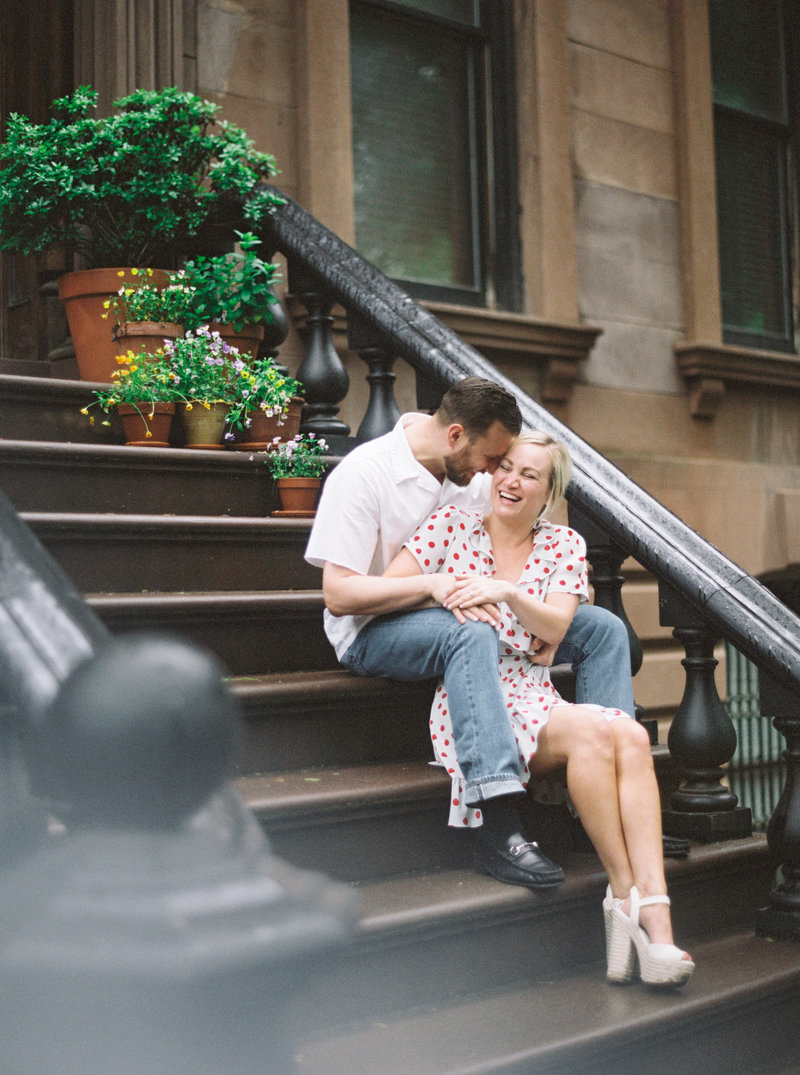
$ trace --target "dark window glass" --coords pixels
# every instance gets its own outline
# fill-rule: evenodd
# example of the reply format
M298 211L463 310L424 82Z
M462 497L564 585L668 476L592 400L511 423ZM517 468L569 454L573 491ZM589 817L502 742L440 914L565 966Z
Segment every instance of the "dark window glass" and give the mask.
M480 5L479 0L394 0L396 5L413 9L470 26L476 27L480 25Z
M479 239L472 198L475 127L470 79L475 59L469 44L454 38L445 30L398 20L381 11L364 11L351 25L356 229L358 250L392 277L478 291L480 284L477 254Z
M376 0L351 0L351 61L356 245L361 253L414 294L470 304L486 304L490 291L499 304L514 308L518 290L518 249L509 226L517 215L507 207L510 173L515 171L515 145L507 105L507 80L513 79L513 64L499 64L500 54L507 60L508 42L496 30L511 10L504 0L492 0L486 11L474 0L418 0L401 4ZM504 145L499 164L487 131L493 127L495 143ZM503 251L504 264L498 265L498 252Z
M793 244L790 191L792 183L792 127L789 121L793 82L788 76L785 42L785 4L778 0L714 0L710 3L720 270L723 335L727 342L770 349L793 350L792 250Z
M786 104L782 38L782 2L777 0L711 0L711 24L715 102L778 122L786 123Z

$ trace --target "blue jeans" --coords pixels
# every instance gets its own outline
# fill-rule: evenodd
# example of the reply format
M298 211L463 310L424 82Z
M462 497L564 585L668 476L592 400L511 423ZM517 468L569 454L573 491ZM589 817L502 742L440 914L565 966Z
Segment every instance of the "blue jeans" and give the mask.
M604 609L584 603L578 607L571 625L556 654L555 664L571 664L575 675L576 703L591 703L611 708L618 708L631 716L635 716L629 642L627 630L619 617Z
M442 677L448 696L457 756L465 782L465 800L469 806L497 796L522 792L518 751L499 682L497 632L489 625L470 621L460 626L451 612L438 608L379 616L363 627L340 662L355 674L411 681ZM576 676L576 702L593 702L634 714L629 646L626 628L618 617L596 606L580 605L556 656L556 663L571 663Z
M469 622L460 625L451 612L440 607L377 617L363 627L340 662L356 674L409 681L443 678L448 697L457 755L465 783L465 800L469 806L498 796L524 793L517 746L500 686L498 670L498 633L489 624Z

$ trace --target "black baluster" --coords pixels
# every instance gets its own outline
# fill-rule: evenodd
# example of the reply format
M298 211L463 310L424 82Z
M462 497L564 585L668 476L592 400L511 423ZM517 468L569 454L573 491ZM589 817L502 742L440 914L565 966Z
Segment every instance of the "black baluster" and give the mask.
M360 318L348 315L348 345L350 349L356 351L369 368L366 379L370 387L370 395L367 408L356 437L357 444L372 439L390 431L399 419L400 413L395 401L393 387L397 377L392 370L395 358L385 347L379 334Z
M762 714L776 714L773 724L785 739L786 748L782 756L786 764L786 782L768 827L767 837L770 852L779 865L767 907L760 909L756 919L756 934L782 939L800 940L800 699L776 682L773 677L760 671L760 699Z
M348 426L337 416L340 402L348 393L349 377L333 345L332 331L333 319L331 315L332 302L315 283L289 266L290 287L306 309L306 351L296 376L304 386L306 403L303 414L302 430L324 437L328 440L332 437L346 438L350 431Z
M673 636L683 644L687 656L681 662L686 672L686 683L683 697L673 719L668 736L668 746L683 782L671 798L671 809L664 812L664 831L671 835L692 838L708 842L750 835L752 831L751 810L737 805L738 799L722 782L724 767L730 760L736 748L736 731L715 687L714 670L718 663L713 653L716 636L703 621L701 616L669 587L659 581L660 622L662 626L673 626Z
M625 550L615 542L605 530L598 526L576 505L570 505L569 511L570 525L582 535L587 545L587 556L592 568L592 584L594 591L594 604L615 614L621 619L627 631L630 651L632 677L637 674L643 662L643 652L641 643L627 615L622 598L622 587L626 579L620 569L627 556ZM647 729L653 744L657 744L658 728L656 720L643 720L641 707L637 706L635 716Z

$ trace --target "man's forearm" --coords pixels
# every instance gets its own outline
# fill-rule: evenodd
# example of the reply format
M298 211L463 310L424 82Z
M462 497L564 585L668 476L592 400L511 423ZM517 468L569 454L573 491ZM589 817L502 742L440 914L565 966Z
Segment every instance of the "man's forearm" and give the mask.
M376 615L425 607L431 603L431 587L427 576L400 577L370 576L351 574L342 576L328 571L323 572L323 593L326 606L333 615Z

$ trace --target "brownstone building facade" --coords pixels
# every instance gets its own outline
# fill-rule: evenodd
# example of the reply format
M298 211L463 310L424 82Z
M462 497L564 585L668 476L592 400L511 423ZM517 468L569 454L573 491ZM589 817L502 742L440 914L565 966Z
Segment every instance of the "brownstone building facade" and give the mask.
M177 84L214 101L279 161L278 185L412 291L525 389L724 552L756 576L793 575L800 560L800 360L797 349L797 4L792 0L753 4L726 0L186 0L62 0L52 3L10 1L0 45L3 114L13 109L41 115L51 97L87 82L100 91L101 109L134 88ZM667 713L679 697L683 676L656 617L651 583L633 567L625 598L632 619L650 646L636 697L646 708ZM49 330L37 313L35 269L4 258L0 356L46 362ZM363 363L347 355L352 387L341 416L356 427L366 400ZM411 371L397 368L400 409L415 406ZM296 369L302 345L293 331L284 349L283 360Z

